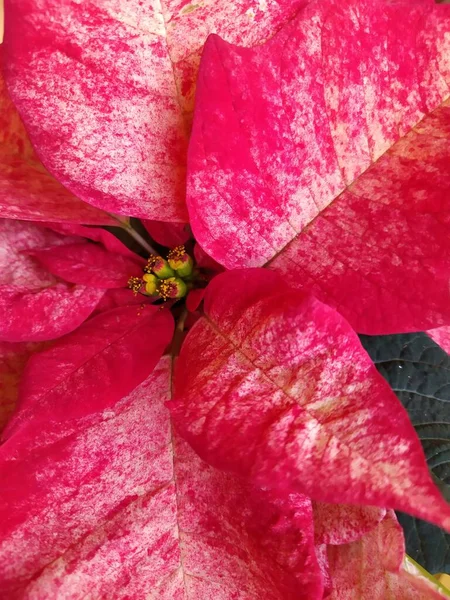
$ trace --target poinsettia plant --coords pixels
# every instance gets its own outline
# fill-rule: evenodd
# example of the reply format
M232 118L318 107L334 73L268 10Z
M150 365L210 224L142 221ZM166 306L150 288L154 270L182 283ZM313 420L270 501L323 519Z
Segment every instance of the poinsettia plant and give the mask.
M294 0L190 3L110 0L86 3L18 0L6 2L1 86L0 275L2 423L0 521L0 595L6 599L125 598L366 600L443 598L445 593L405 557L403 536L393 508L424 519L450 531L450 509L429 475L422 447L404 408L361 344L358 336L431 330L443 338L450 321L448 189L450 184L450 11L427 0Z

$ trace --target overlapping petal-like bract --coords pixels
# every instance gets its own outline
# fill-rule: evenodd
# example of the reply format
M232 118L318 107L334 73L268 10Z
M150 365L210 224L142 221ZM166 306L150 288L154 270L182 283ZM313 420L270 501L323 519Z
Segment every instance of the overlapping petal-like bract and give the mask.
M79 200L47 172L33 149L17 111L8 95L1 70L3 55L2 50L0 46L0 209L2 217L7 218L41 221L45 220L92 224L113 224L112 218L106 213Z
M13 437L0 447L0 475L4 484L0 498L0 593L2 597L59 599L88 597L140 600L150 594L163 600L261 598L269 600L321 600L323 587L314 549L311 504L305 497L289 515L261 492L255 496L244 482L208 467L172 430L168 412L163 403L170 395L170 357L165 357L146 381L115 405L89 415L80 415L75 401L66 403L66 420L36 429L27 441L29 429L22 425ZM38 410L27 415L31 419L39 416Z
M422 517L450 529L450 509L431 480L420 443L405 411L362 347L357 336L339 313L315 299L290 288L277 273L258 268L221 274L210 283L204 299L205 314L190 331L182 347L175 378L175 395L171 407L177 427L203 458L215 466L236 472L264 486L275 489L282 496L300 492L324 502L374 505L399 509Z
M179 0L134 0L119 3L114 0L99 0L81 4L67 0L19 0L5 3L5 31L6 77L11 95L23 118L34 144L48 169L68 188L85 201L112 212L152 219L186 222L187 216L184 200L185 157L194 96L195 82L202 44L210 32L219 32L232 42L253 45L269 37L304 4L306 0L278 0L268 3L257 0L238 0L231 6L228 0L215 0L206 4Z
M302 289L312 291L319 299L339 310L359 332L373 334L421 330L450 323L449 261L450 109L450 8L428 0L389 2L382 0L351 0L324 2L314 0L265 45L250 49L230 45L217 36L211 36L205 47L198 81L195 116L188 161L188 203L194 235L207 252L228 268L265 265L282 272ZM408 28L404 23L404 14L408 14Z
M142 268L131 258L118 254L110 253L99 245L84 241L62 246L56 253L53 248L34 251L31 255L39 261L48 271L64 280L72 283L108 289L113 288L126 288L129 277L141 274Z
M190 229L187 223L170 223L152 220L144 220L143 224L153 240L166 247L173 247L184 244L191 236Z
M386 513L386 509L370 506L347 505L337 504L330 504L319 502L313 502L315 539L317 545L328 544L335 545L346 544L359 539L367 532L373 530L384 517Z
M10 216L67 222L50 230L19 222L0 231L11 248L0 263L2 331L6 340L62 338L36 354L34 346L0 347L10 363L0 374L0 384L17 397L17 374L23 371L17 410L4 432L0 455L0 596L60 600L87 597L137 600L150 593L161 600L214 599L321 600L332 589L332 600L348 600L356 585L363 600L431 598L400 569L401 535L385 506L399 508L450 529L450 510L431 481L421 448L407 415L362 348L352 328L371 333L433 327L450 322L448 210L450 107L449 17L429 0L386 2L379 0L313 1L294 19L305 0L254 1L191 3L182 0L106 1L7 0L6 80L38 152L51 173L81 199L106 210L141 217L157 242L171 246L190 238L184 199L185 157L200 48L208 32L220 33L228 42L252 46L278 35L256 49L237 48L213 36L205 51L190 158L189 206L200 244L193 247L198 266L214 274L224 267L264 265L271 267L221 274L205 289L192 290L187 300L189 333L181 350L171 408L180 432L208 462L229 472L220 472L199 459L173 429L164 402L170 399L171 357L162 357L173 335L173 320L169 308L133 305L138 299L122 288L143 264L109 233L76 223L102 223L103 213L80 202L49 176L34 154L4 89L0 90L7 161L0 184L0 208L17 187L17 206ZM380 557L374 572L367 572L366 554ZM0 426L10 410L9 400L0 407ZM406 32L402 16L407 5L410 23ZM387 557L381 557L382 545L391 546Z
M49 272L38 264L28 253L38 248L51 247L55 253L64 244L73 242L74 238L65 237L30 222L6 220L0 220L0 339L4 341L17 342L43 341L61 336L77 328L92 312L104 294L104 289L83 285L72 285L52 276Z
M381 523L372 531L359 540L350 544L338 546L328 546L327 551L331 577L333 582L333 590L329 600L442 600L449 596L442 592L428 580L411 574L402 565L405 555L403 533L394 513L389 511Z
M130 392L150 374L170 342L173 332L173 318L170 312L154 306L128 306L105 312L86 322L75 331L52 344L50 348L33 356L27 365L22 378L18 409L5 431L6 437L10 437L24 422L38 428L47 423L63 421L69 415L80 418L111 406Z
M40 343L18 343L0 342L0 434L7 423L16 406L20 381L24 368L30 356L35 352L43 349L44 344Z
M79 236L99 243L110 252L120 254L126 256L141 265L144 265L146 261L130 249L115 235L110 231L101 227L90 227L82 225L63 223L45 223L46 226L60 233L71 236Z

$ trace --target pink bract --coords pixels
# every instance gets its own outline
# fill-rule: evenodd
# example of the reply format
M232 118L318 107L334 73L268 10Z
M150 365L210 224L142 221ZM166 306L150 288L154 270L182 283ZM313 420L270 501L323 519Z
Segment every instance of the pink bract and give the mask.
M41 341L55 338L65 334L79 326L92 312L104 294L104 289L80 285L69 284L53 276L30 256L29 252L42 247L52 248L56 254L66 243L71 243L75 239L65 237L30 222L0 220L0 244L2 251L0 258L0 331L1 339L11 342Z
M330 571L333 584L333 591L329 600L385 600L389 598L397 600L442 600L449 596L441 592L426 579L411 575L402 564L405 556L403 534L394 514L391 510L379 525L372 531L356 542L339 546L328 546L327 551Z
M138 264L142 266L147 262L131 250L115 235L109 231L100 227L89 227L82 225L63 223L43 223L48 227L56 231L69 236L79 236L99 243L110 252L120 254L128 257ZM115 225L119 225L116 220Z
M152 306L129 306L105 312L86 322L75 331L57 341L49 348L31 358L22 377L18 409L4 433L8 438L22 427L40 428L45 423L60 422L69 416L80 417L98 412L114 404L130 392L150 374L164 352L173 335L173 319L171 313Z
M235 472L262 486L275 489L282 498L297 491L324 502L374 505L404 510L450 529L450 509L431 480L420 443L406 412L385 380L381 377L350 326L336 311L311 297L291 289L277 273L258 268L221 274L210 283L204 299L205 315L193 327L183 344L175 376L174 400L170 405L176 425L201 456L216 467Z
M448 353L450 354L450 327L440 327L442 328L437 328L427 331L428 335L440 346Z
M49 272L68 282L102 288L126 288L130 276L136 276L142 274L142 266L138 265L136 261L120 254L113 254L97 244L93 244L87 241L80 241L76 243L65 245L56 252L53 248L35 251L31 253Z
M8 95L3 77L3 49L0 45L0 160L1 164L0 181L0 201L1 217L8 218L41 221L47 220L91 224L114 224L113 220L108 214L81 201L72 194L47 172L32 147L17 110Z
M190 228L188 224L184 223L169 223L158 221L144 220L143 224L154 241L166 247L173 247L184 244L191 236Z
M386 513L386 509L370 506L360 506L336 504L330 504L319 502L313 502L315 539L317 545L328 544L335 545L346 544L359 539L364 534L374 529L377 525L384 517Z
M5 0L7 21L0 86L1 137L0 209L16 221L0 221L0 340L1 429L0 468L0 597L9 600L141 599L148 596L164 600L381 600L437 600L439 593L406 571L402 534L391 508L403 510L450 530L450 510L430 478L421 445L403 408L361 345L356 333L397 333L425 329L445 347L450 316L448 211L450 112L450 11L427 0L284 0L140 1ZM155 296L133 295L125 283L147 263L101 225L122 226L121 241L136 222L103 211L143 218L131 248L147 230L157 247L184 244L195 262L186 279L186 307L172 300L158 306ZM187 168L187 209L185 203L186 155L200 54L210 32L203 54Z
M20 381L26 364L30 356L35 352L43 349L46 344L38 343L18 343L0 342L0 433L8 422L16 406Z
M189 152L187 200L194 234L206 252L229 269L265 265L278 271L295 284L341 312L359 333L382 334L421 330L450 323L448 207L450 110L449 92L450 78L449 47L450 8L429 1L387 3L381 0L347 0L336 2L311 2L269 42L252 49L231 45L215 35L209 38L204 51L198 80L195 117ZM408 28L404 27L404 15L408 13Z
M170 392L170 358L164 358L146 381L115 405L90 415L80 415L75 402L67 405L65 419L55 427L42 427L29 436L29 430L22 428L0 448L2 480L8 482L0 498L0 558L0 592L5 597L44 597L48 599L80 597L141 599L150 590L162 600L203 599L230 600L239 595L270 600L321 600L322 583L314 550L311 505L307 498L290 508L289 519L276 501L264 500L264 492L254 493L243 481L210 468L173 431L165 404ZM10 444L15 444L14 459L10 453Z
M167 3L134 0L125 3L112 0L82 5L64 0L20 0L4 3L7 22L4 44L6 63L6 77L10 93L24 120L34 145L49 171L82 200L112 212L151 219L186 222L187 216L184 200L185 159L193 105L197 69L204 40L210 32L219 32L232 42L254 45L268 38L304 4L304 0L278 0L265 6L255 0L239 0L231 6L228 0L216 0L205 5L178 0Z

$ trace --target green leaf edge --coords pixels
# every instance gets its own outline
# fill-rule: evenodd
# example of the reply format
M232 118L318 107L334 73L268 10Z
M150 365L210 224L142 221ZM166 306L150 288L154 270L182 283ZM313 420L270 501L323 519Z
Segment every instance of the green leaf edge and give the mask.
M450 598L450 591L437 580L432 574L427 571L418 563L408 555L405 555L403 567L409 573L417 577L425 578L432 587L443 595L443 597Z

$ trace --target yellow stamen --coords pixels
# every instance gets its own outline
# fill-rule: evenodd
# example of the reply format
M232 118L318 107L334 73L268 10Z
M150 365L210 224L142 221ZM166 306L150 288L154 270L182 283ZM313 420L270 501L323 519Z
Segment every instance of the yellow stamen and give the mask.
M167 257L169 261L173 260L174 261L181 261L186 254L185 247L184 245L179 245L174 248L169 252L168 257Z
M187 277L191 275L193 267L193 261L191 257L186 253L184 245L179 245L171 250L168 255L168 262L171 268L181 277Z
M153 268L157 262L157 261L161 259L161 257L155 255L151 255L148 259L147 264L144 268L144 272L147 273L151 273Z
M141 278L132 276L128 281L128 288L132 290L135 296L136 295L140 292L140 291L143 284L143 280Z
M165 301L170 298L174 299L178 299L184 297L187 292L187 287L185 282L181 279L175 277L171 277L161 282L158 289L159 296Z
M172 297L176 294L177 288L176 290L175 278L168 278L170 279L163 280L159 288L159 294L161 298L165 301Z

